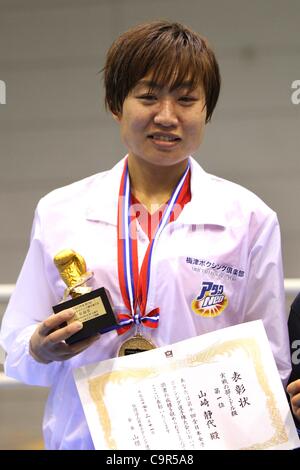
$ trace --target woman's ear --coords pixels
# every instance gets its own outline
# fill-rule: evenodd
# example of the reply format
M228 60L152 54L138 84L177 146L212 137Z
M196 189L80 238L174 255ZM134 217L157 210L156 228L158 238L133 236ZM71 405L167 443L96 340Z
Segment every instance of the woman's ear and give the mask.
M112 111L112 116L115 121L119 123L121 119L121 114L119 113L113 113Z

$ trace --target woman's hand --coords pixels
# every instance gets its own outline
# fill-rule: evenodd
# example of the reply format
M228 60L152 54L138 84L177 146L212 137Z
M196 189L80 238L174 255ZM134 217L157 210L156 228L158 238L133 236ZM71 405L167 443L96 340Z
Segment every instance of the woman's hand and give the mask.
M287 391L290 397L290 400L293 412L297 419L300 421L300 379L299 379L290 383L287 388Z
M53 361L62 361L67 360L80 353L86 349L100 337L99 334L71 345L66 344L64 340L65 340L82 329L83 325L80 321L75 321L62 327L61 324L70 321L74 315L74 311L71 309L67 309L59 313L51 315L37 327L30 340L30 352L36 361L47 364Z

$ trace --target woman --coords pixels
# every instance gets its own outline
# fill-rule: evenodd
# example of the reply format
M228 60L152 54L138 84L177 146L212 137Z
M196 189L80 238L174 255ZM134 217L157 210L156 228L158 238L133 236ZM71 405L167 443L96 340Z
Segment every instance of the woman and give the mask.
M29 251L3 321L2 342L7 352L5 373L27 383L51 387L44 420L45 447L52 449L92 449L93 445L73 379L72 370L80 366L116 356L121 347L138 332L149 348L168 344L228 326L259 319L263 320L282 381L286 382L290 372L289 344L284 309L284 297L279 228L276 215L256 196L242 187L206 173L192 157L197 151L202 141L206 124L210 121L219 95L220 75L215 55L204 38L182 25L165 21L158 21L137 26L120 36L108 51L105 69L106 103L119 126L129 154L111 170L95 175L51 193L41 200L37 206ZM56 253L69 247L83 257L89 271L93 272L92 288L103 287L108 289L123 328L70 345L64 341L82 328L80 321L69 322L75 313L70 309L51 316L52 306L61 300L65 287L53 263Z

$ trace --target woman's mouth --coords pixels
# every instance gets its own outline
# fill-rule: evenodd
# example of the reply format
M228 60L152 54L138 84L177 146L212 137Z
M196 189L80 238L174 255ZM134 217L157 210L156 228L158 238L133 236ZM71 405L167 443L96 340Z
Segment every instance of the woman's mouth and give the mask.
M152 140L154 144L165 147L172 147L179 143L181 139L178 135L174 134L162 133L156 133L148 135L148 138Z

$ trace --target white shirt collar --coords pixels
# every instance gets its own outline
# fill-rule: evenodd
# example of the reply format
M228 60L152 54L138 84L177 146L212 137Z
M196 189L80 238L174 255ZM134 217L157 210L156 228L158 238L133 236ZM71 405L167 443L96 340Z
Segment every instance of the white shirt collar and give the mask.
M225 209L222 196L218 189L217 178L205 172L195 159L190 156L191 174L191 192L192 198L190 202L186 204L178 219L178 223L189 224L208 224L222 226L226 226ZM87 197L88 203L86 214L87 219L93 221L100 221L116 225L117 221L118 198L120 182L126 156L110 170L104 173L100 173L95 179Z
M218 182L220 181L218 178L205 172L199 164L194 158L190 157L191 175L191 199L190 203L186 204L178 219L179 223L190 224L197 224L201 225L205 224L216 225L225 227L227 225L225 216L226 210L224 206L224 199L220 191Z
M101 221L109 223L113 225L117 225L117 220L118 200L120 183L124 165L125 157L117 163L112 169L104 173L100 173L95 179L87 197L88 203L86 214L86 219L94 221Z

